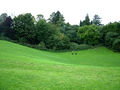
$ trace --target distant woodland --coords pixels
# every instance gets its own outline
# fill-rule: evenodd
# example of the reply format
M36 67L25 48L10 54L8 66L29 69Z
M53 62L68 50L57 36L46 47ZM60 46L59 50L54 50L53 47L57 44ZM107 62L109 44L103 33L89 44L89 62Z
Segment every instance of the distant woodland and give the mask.
M120 22L116 22L112 23L111 22L106 25L104 25L101 23L101 19L99 15L94 15L93 20L90 20L88 13L82 21L80 19L80 24L78 25L71 25L70 23L66 23L63 14L60 13L60 11L56 11L58 12L54 12L50 15L49 19L46 20L42 14L38 14L36 19L31 13L29 13L21 14L12 18L5 13L2 13L0 16L0 39L8 40L25 45L27 45L34 48L48 50L77 50L86 49L101 45L105 46L114 51L120 51ZM75 17L70 17L73 18Z

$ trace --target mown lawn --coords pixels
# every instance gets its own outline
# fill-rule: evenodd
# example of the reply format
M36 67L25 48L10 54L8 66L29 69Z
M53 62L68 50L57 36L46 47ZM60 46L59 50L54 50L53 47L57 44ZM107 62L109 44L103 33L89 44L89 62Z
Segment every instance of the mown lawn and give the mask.
M72 53L70 52L53 52L43 51L37 50L23 46L6 41L0 40L0 90L120 90L120 53L116 53L104 47L101 47L93 49L86 50L76 51L77 55L72 55Z

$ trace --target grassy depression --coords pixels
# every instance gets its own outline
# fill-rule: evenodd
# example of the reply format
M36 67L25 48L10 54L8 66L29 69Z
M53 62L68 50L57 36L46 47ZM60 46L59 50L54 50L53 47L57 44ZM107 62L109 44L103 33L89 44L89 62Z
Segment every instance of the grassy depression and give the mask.
M6 41L0 40L0 90L120 90L120 53L116 53L104 47L94 48L96 49L90 49L86 50L76 51L77 55L72 55L72 53L70 52L53 52L43 51L37 50L23 46Z

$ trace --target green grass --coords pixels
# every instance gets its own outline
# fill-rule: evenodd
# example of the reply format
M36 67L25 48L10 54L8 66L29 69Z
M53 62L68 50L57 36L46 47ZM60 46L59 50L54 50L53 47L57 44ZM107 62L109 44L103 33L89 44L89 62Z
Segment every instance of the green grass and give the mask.
M77 51L77 55L72 55L72 53L70 52L53 52L43 51L37 50L23 46L6 41L0 40L0 90L120 90L120 53L116 53L104 47L101 47L93 49Z

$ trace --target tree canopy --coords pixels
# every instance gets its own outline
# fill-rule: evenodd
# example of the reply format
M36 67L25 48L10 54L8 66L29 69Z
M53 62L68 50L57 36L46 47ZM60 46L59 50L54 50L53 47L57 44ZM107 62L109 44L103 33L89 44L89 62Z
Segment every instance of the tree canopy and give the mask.
M108 23L110 24L105 25L101 24L101 19L99 15L95 14L92 21L87 13L84 20L80 20L80 25L72 25L68 22L65 22L65 20L63 14L62 15L60 11L56 11L58 12L54 12L50 15L49 19L45 19L44 16L45 15L39 14L37 16L37 18L36 18L30 13L21 14L12 18L5 13L1 14L0 17L0 38L4 36L23 44L28 44L33 47L40 49L59 50L71 50L75 49L76 50L88 48L92 46L98 45L101 44L115 51L120 51L120 22Z

